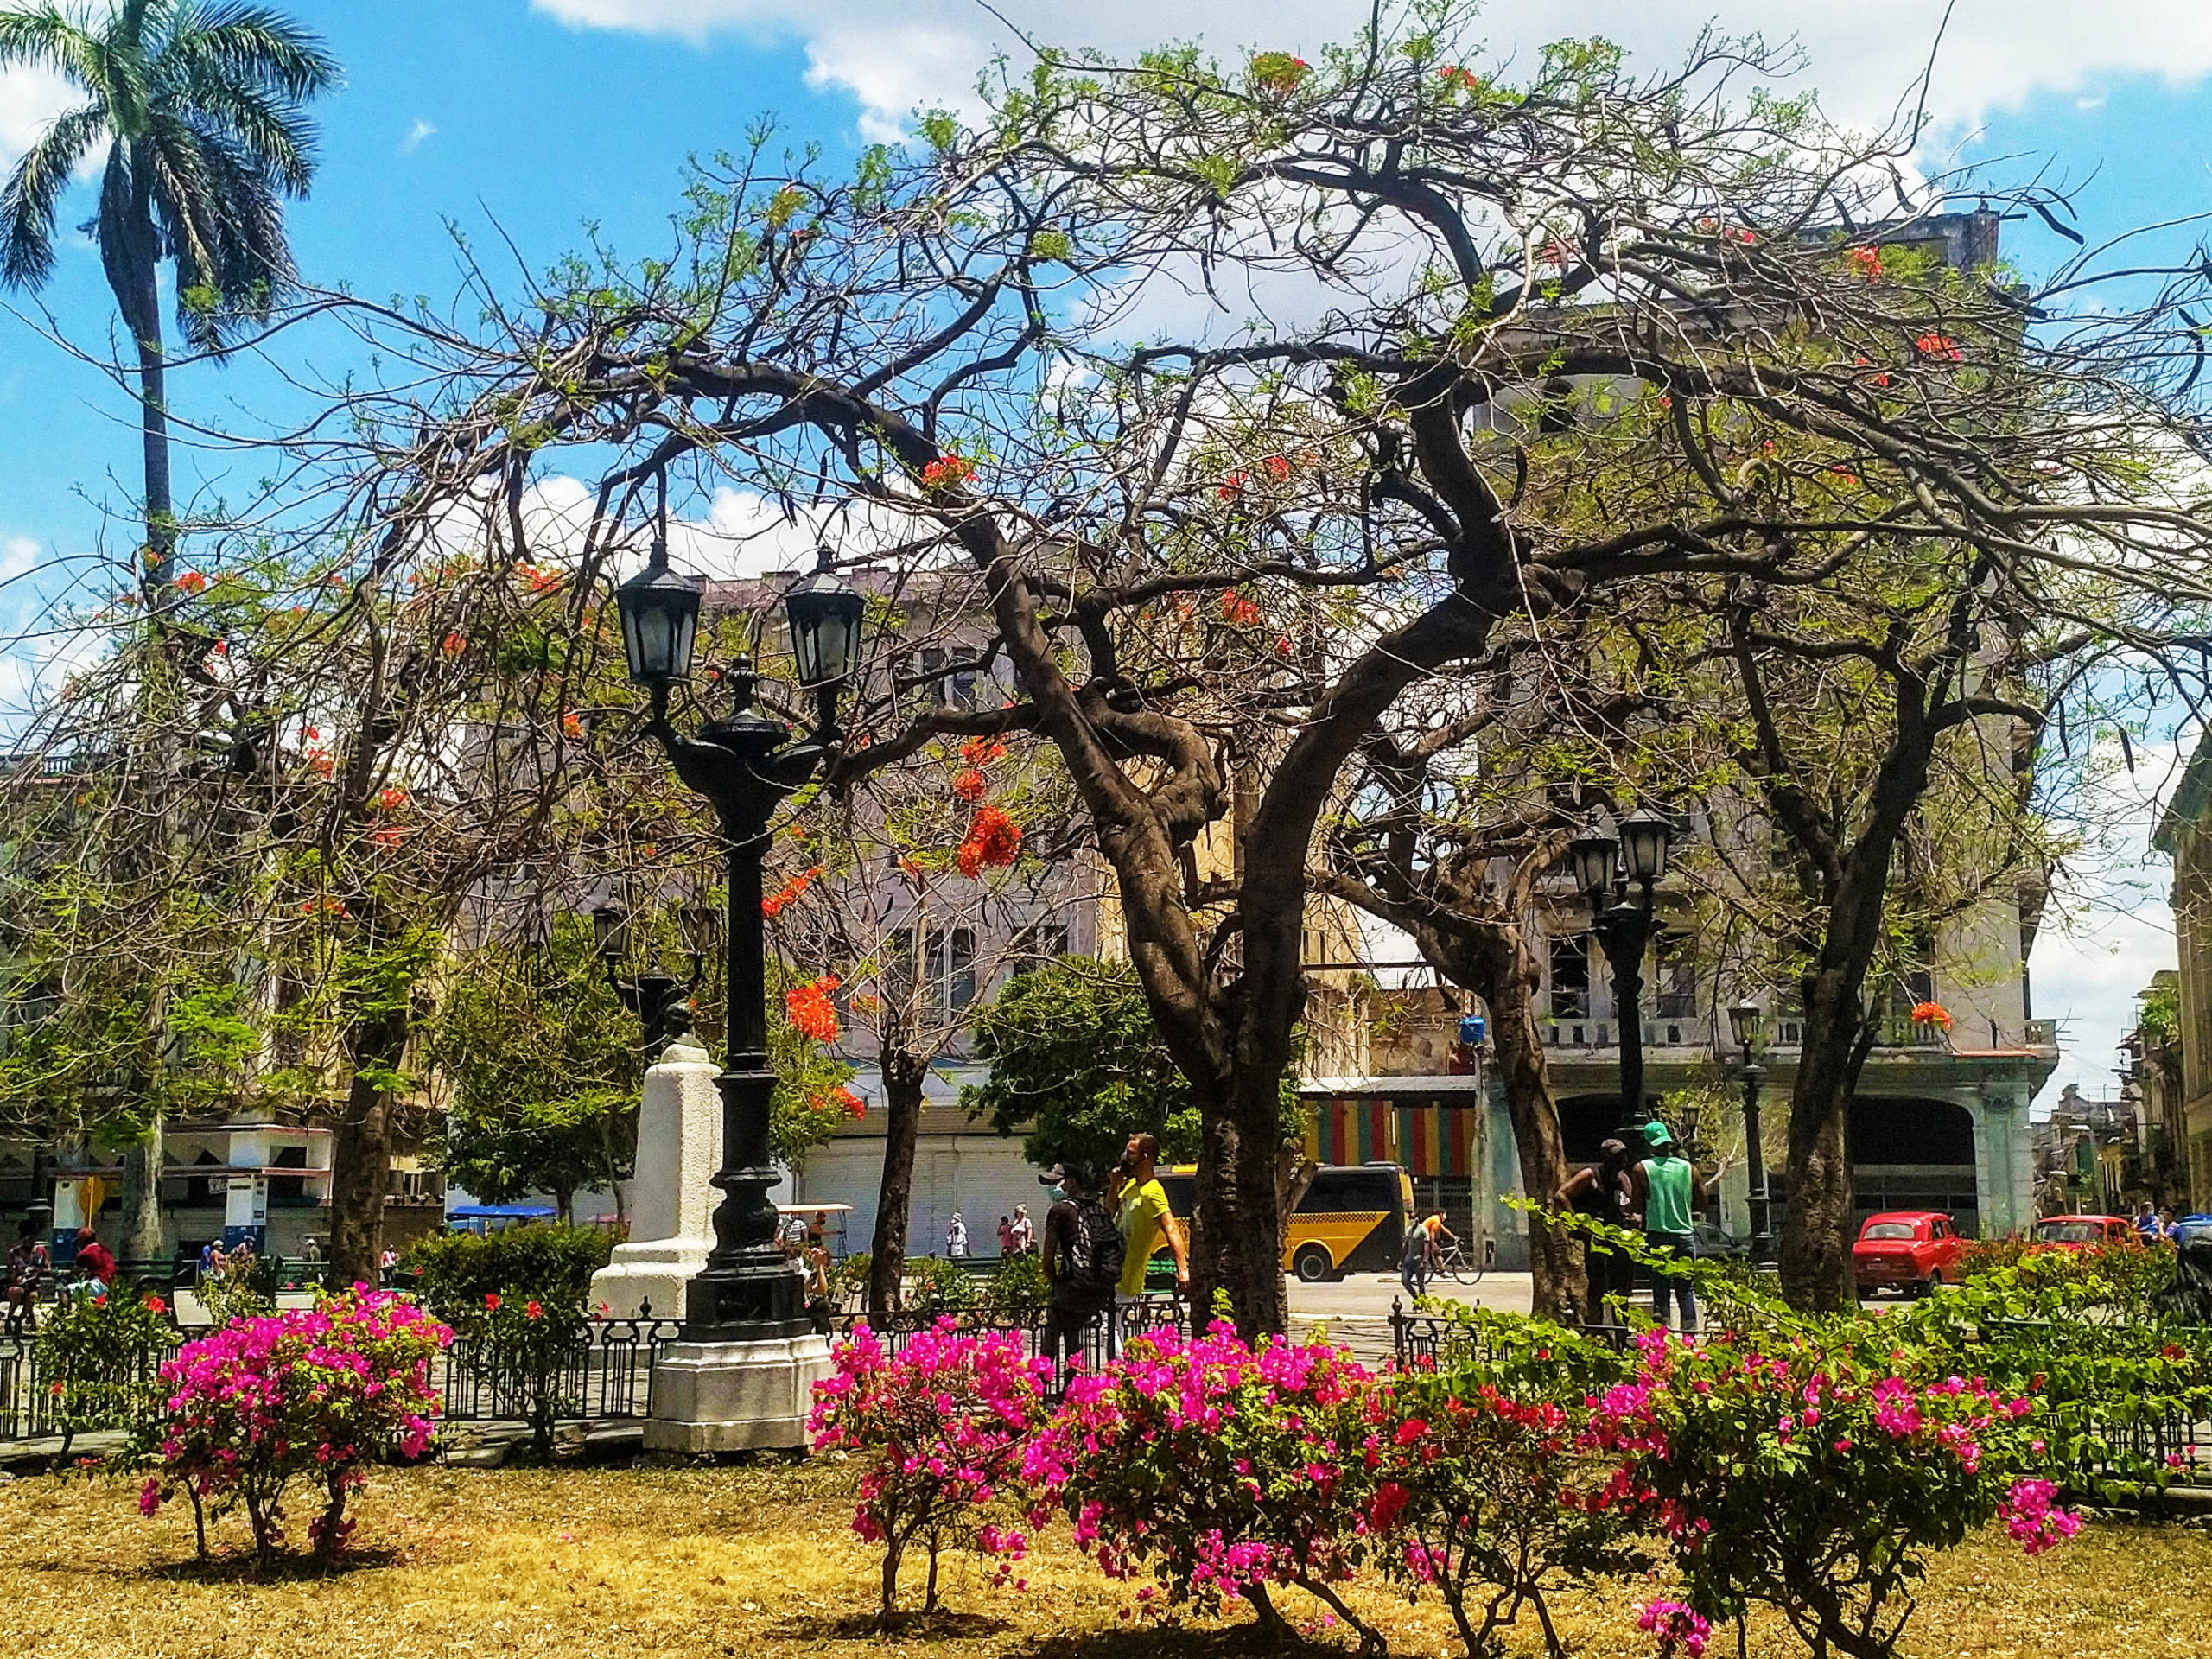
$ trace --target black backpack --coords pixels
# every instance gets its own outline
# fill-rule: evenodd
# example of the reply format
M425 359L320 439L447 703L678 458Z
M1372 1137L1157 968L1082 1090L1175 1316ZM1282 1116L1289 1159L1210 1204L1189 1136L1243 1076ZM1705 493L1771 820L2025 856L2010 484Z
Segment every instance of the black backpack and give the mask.
M1125 1261L1125 1243L1113 1219L1097 1200L1087 1197L1073 1200L1072 1235L1065 1251L1063 1280L1072 1292L1081 1296L1109 1295L1118 1287Z

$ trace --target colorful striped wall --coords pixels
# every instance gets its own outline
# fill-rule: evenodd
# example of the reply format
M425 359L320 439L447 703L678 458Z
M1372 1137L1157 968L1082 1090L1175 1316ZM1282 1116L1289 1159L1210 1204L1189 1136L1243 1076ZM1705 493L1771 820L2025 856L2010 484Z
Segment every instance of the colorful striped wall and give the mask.
M1338 1097L1314 1102L1307 1137L1308 1154L1325 1165L1353 1165L1373 1161L1399 1162L1417 1176L1471 1176L1475 1172L1473 1145L1478 1130L1477 1108L1395 1102L1383 1097Z

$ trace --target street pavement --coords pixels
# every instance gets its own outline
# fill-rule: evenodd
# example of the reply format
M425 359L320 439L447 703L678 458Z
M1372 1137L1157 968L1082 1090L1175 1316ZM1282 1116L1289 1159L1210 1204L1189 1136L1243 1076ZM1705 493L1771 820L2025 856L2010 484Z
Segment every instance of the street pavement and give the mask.
M1395 1274L1361 1274L1332 1282L1309 1285L1293 1279L1289 1284L1290 1323L1293 1337L1304 1339L1322 1326L1331 1340L1348 1349L1356 1358L1367 1364L1378 1365L1393 1357L1394 1344L1389 1322L1394 1302L1411 1303ZM1431 1297L1476 1305L1506 1313L1527 1314L1533 1297L1529 1274L1491 1272L1475 1285L1456 1285L1447 1280L1431 1282Z

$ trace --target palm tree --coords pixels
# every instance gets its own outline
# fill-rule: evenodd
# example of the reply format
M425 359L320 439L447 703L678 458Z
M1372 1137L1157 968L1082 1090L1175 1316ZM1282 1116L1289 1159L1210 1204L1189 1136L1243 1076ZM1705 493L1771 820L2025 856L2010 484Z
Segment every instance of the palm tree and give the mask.
M28 291L42 286L54 270L55 219L76 168L105 144L97 213L83 228L96 238L108 282L137 350L143 456L144 543L137 568L149 618L148 707L159 708L174 667L159 646L175 593L177 530L172 493L158 266L170 261L181 336L194 351L219 359L245 325L262 321L296 275L284 232L282 200L303 195L312 177L314 130L302 105L335 82L339 70L317 38L280 14L252 4L175 0L106 0L106 11L44 2L0 10L0 67L22 64L60 73L84 99L53 120L0 187L0 284ZM155 1255L162 1238L159 1194L163 1136L155 1059L143 1078L150 1109L144 1138L124 1153L124 1255ZM148 780L156 861L175 823L173 755L157 754ZM166 1002L156 986L149 1002L145 1052L156 1057L166 1049Z
M41 287L54 269L55 217L76 168L106 145L97 213L84 228L96 237L109 284L137 350L143 449L145 543L141 573L149 603L174 580L176 532L171 490L157 265L172 261L181 334L194 351L219 355L243 325L262 320L296 274L283 222L282 199L303 195L312 177L314 130L302 106L336 81L339 68L317 38L277 12L246 3L200 4L195 0L110 0L106 14L47 3L0 10L0 67L23 65L57 72L84 95L84 102L56 117L18 162L0 194L0 283L26 291Z

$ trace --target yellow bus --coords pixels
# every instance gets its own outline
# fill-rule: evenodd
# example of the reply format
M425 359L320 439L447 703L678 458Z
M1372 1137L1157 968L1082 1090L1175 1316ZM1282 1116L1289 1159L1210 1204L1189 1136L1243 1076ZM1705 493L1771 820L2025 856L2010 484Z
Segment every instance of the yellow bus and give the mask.
M1396 1164L1378 1162L1356 1166L1327 1166L1319 1171L1288 1221L1281 1260L1283 1270L1308 1283L1338 1279L1350 1273L1395 1271L1405 1235L1414 1222L1414 1195L1410 1174ZM1188 1166L1161 1169L1158 1173L1173 1213L1186 1227L1195 1204L1195 1169Z

